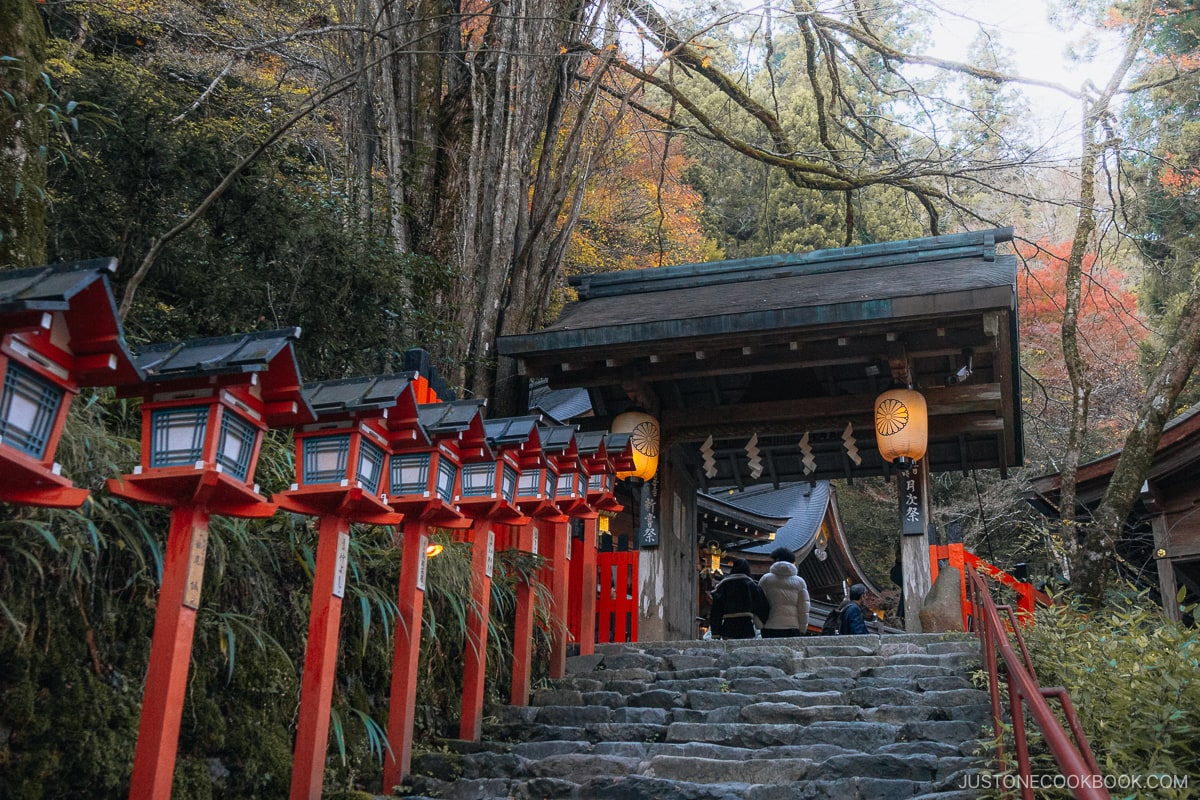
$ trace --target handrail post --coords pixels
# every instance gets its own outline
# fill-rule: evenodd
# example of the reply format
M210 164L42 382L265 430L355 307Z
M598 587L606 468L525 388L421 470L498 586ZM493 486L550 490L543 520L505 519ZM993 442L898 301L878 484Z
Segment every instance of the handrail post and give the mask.
M1028 752L1028 744L1025 723L1023 701L1020 690L1014 675L1009 673L1008 683L1010 712L1014 742L1014 749L1016 753L1021 796L1025 800L1033 800L1034 796L1032 785L1032 770Z

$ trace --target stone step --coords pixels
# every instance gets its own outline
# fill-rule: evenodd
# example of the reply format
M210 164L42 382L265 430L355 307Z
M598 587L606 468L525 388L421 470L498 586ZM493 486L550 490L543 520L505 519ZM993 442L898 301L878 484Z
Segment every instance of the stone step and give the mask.
M972 638L949 636L871 635L764 640L600 645L594 654L568 658L567 676L533 693L529 707L488 706L483 742L452 745L449 752L415 755L406 796L467 800L556 798L579 800L821 800L913 798L952 800L973 796L964 777L980 770L979 743L990 738L990 697L970 680L980 661L978 644Z
M838 779L813 779L755 784L738 781L702 783L642 774L592 776L578 783L568 779L551 777L463 779L448 781L416 775L410 780L408 797L414 800L562 800L898 800L965 800L978 797L978 791L957 788L963 783L953 777L932 781L917 781L869 776L851 776Z
M807 706L784 702L752 702L741 705L726 705L707 710L689 709L597 709L608 713L604 716L581 714L572 719L569 709L554 707L552 716L524 722L510 713L505 714L509 719L489 723L485 734L498 741L547 741L563 736L591 741L628 741L632 738L662 740L669 725L679 723L703 725L744 724L808 725L820 722L841 721L878 722L899 725L910 722L937 721L966 721L982 726L991 720L990 705L978 703L936 704L877 703L869 706L824 704Z
M961 745L972 743L981 736L980 724L965 720L925 720L896 723L833 720L814 722L809 725L728 723L671 723L666 729L664 742L700 741L742 747L768 747L794 744L829 743L848 748L872 751L885 745L900 741L927 741Z
M638 772L649 776L696 783L722 783L745 782L756 784L794 783L803 780L837 780L869 777L890 780L903 780L918 783L931 783L958 773L974 764L973 760L961 757L940 758L927 754L896 755L858 752L839 754L823 759L790 758L786 757L760 758L736 761L723 758L709 759L687 756L658 755L640 765Z

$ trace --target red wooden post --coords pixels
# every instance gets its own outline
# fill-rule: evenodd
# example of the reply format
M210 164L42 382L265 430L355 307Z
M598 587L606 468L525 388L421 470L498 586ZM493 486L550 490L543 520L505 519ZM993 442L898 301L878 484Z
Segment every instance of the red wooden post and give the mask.
M339 633L349 539L349 521L342 517L324 516L320 518L316 568L300 698L300 709L291 784L290 800L317 800L321 797Z
M581 655L588 655L594 653L596 637L597 559L597 536L598 518L584 518L583 523L583 539L579 546L580 552L573 560L578 559L581 565L580 570L581 576L579 585L575 590L579 603L579 627L577 637Z
M971 613L968 591L966 565L964 559L965 548L962 542L952 542L946 546L947 556L949 560L949 565L957 569L960 574L960 605L962 616L963 630L969 630Z
M597 583L596 564L596 543L597 519L593 517L582 517L583 538L574 545L569 567L568 594L568 628L571 638L578 644L580 655L593 654L596 635L596 587Z
M549 677L554 680L565 676L567 625L566 613L567 609L569 526L569 522L550 522L547 552L549 563L548 581L552 602L550 612L550 650Z
M518 706L528 705L529 700L532 666L532 645L534 622L534 593L532 585L526 581L519 581L516 586L515 621L514 627L512 673L510 700L511 705ZM536 552L534 541L539 534L537 521L532 521L526 525L514 526L516 548L528 552Z
M399 612L396 626L388 724L388 738L390 750L386 757L383 773L383 791L388 794L410 770L412 749L424 594L424 579L426 563L427 526L422 521L404 524L398 603Z
M474 521L472 533L471 602L468 612L464 655L464 680L459 735L462 740L477 741L481 733L481 722L484 697L487 638L490 609L491 571L494 547L494 535L491 530L492 521L486 517Z
M133 800L161 800L170 797L197 610L200 598L207 542L209 514L196 507L184 506L173 508L164 560L162 584L157 603L154 629L135 754L130 793Z
M580 642L582 626L581 613L583 581L583 561L580 557L577 542L572 558L569 563L568 582L567 628L569 641Z

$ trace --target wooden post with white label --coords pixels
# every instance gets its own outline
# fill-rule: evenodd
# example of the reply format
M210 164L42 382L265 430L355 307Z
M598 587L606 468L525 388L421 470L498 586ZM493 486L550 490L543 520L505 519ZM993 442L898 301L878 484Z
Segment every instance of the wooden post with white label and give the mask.
M325 516L320 518L318 544L309 627L301 687L299 716L291 785L291 800L321 797L333 686L335 678L341 608L345 589L349 543L349 522L345 517Z

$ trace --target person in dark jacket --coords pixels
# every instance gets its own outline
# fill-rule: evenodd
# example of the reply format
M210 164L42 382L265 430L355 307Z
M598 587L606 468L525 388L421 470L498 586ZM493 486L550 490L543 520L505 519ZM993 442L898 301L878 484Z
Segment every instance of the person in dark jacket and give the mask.
M843 610L840 634L867 634L868 632L865 621L862 603L867 590L864 584L853 584L848 592L850 601Z
M756 624L762 626L761 619L756 623L755 614L763 611L766 601L757 583L751 578L749 562L742 558L735 558L732 563L730 574L721 581L712 592L712 602L709 614L710 626L714 638L735 639L754 639Z

